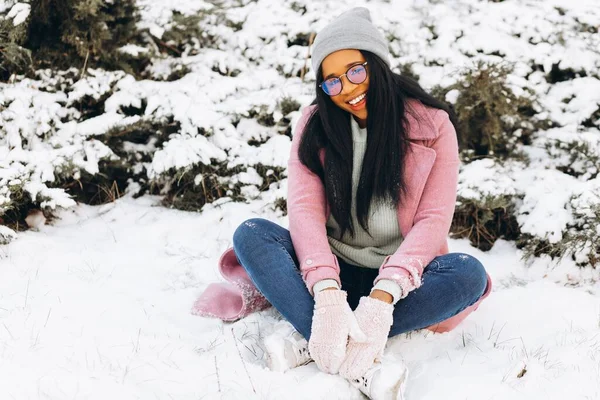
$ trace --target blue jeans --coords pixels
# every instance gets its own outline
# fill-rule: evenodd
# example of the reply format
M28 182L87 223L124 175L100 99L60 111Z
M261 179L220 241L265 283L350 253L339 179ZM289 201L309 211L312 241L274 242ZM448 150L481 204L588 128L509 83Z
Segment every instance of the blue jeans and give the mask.
M254 218L241 224L236 230L233 236L233 247L238 260L258 289L267 299L306 339L310 338L314 301L300 274L299 265L288 230L266 219ZM422 285L396 304L394 310L394 320L389 336L427 327L448 319L476 302L484 293L487 283L487 275L481 263L473 257L462 253L451 253L434 258L424 270L422 278ZM353 310L357 306L360 298L369 294L379 270L347 264L339 257L341 288L347 292L349 305Z

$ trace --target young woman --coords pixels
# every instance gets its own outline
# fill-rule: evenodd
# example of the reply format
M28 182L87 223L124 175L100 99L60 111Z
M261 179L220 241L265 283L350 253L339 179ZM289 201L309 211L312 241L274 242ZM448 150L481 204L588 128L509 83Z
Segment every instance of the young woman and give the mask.
M390 71L387 43L372 23L367 8L355 8L339 16L316 36L312 54L312 64L317 76L316 101L305 109L295 131L288 169L288 200L289 231L265 219L251 219L238 226L233 238L234 253L256 287L298 332L287 337L281 350L284 368L298 365L312 359L323 372L341 375L358 384L363 392L372 398L401 398L406 375L404 367L390 367L394 372L384 379L386 365L379 362L388 337L423 328L439 331L449 331L474 310L492 287L481 262L466 254L448 253L447 238L454 211L459 163L457 137L452 115L445 105L426 93L416 82Z

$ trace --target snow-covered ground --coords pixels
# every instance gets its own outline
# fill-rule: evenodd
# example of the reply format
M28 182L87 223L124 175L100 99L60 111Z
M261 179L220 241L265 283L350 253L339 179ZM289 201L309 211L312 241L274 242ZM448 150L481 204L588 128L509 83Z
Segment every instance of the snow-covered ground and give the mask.
M230 246L233 230L247 218L261 216L286 225L285 219L271 209L272 198L264 197L248 205L231 202L207 207L201 214L164 209L153 196L139 199L123 198L114 203L96 207L80 206L60 213L60 219L42 229L21 234L18 240L0 249L0 399L361 399L361 394L340 377L323 374L312 364L281 374L266 369L262 340L281 318L271 308L232 324L190 315L192 302L208 283L217 281L216 263L221 251ZM409 399L597 399L600 395L600 302L597 285L576 283L598 278L597 274L564 264L550 272L543 260L528 268L522 265L514 245L500 240L490 252L482 253L462 240L452 240L451 251L469 252L482 260L495 282L495 292L455 331L444 334L416 332L390 340L388 350L404 357L412 371L408 391Z
M209 284L219 280L216 263L223 250L230 246L233 232L242 221L259 215L287 227L287 219L273 203L286 195L286 177L259 193L262 180L254 166L285 167L291 142L278 126L264 127L249 114L265 109L277 124L287 118L295 125L299 112L282 115L277 102L287 96L306 106L313 98L314 71L308 71L304 81L297 75L306 63L307 48L299 38L319 29L347 6L366 5L390 42L394 70L409 63L425 88L454 83L460 70L482 60L515 64L508 81L516 95L531 90L540 98L541 116L550 116L558 125L535 135L531 145L521 147L532 163L484 159L462 166L459 193L465 200L504 195L515 197L520 231L552 243L560 242L569 230L592 230L593 207L600 203L600 174L592 156L600 156L600 133L598 121L584 124L600 106L600 34L600 5L597 0L507 0L500 2L477 0L393 0L389 1L231 0L224 14L228 22L205 26L207 35L218 38L208 47L197 46L179 58L153 59L148 80L137 81L122 71L89 70L83 79L72 82L78 71L63 74L41 71L37 78L0 85L0 214L10 207L17 192L29 193L38 206L57 209L57 218L35 231L20 232L13 242L0 246L0 399L361 399L361 394L340 377L323 374L312 364L281 374L266 369L263 340L282 319L272 308L232 324L190 315L192 303ZM535 400L600 399L600 274L584 251L557 264L544 255L525 264L513 243L499 240L489 252L481 252L464 240L450 240L450 250L471 253L484 263L494 282L494 292L457 330L446 334L416 332L391 339L387 351L403 356L412 372L407 393L409 400L522 399ZM146 196L134 200L132 192L113 203L95 207L75 204L62 189L51 186L59 178L77 179L82 171L97 174L99 160L117 157L99 138L111 127L170 118L180 124L180 131L159 146L126 143L132 151L151 155L151 162L139 162L133 169L153 178L217 161L248 168L232 179L241 182L245 202L231 202L227 196L204 206L199 213L176 211L161 206L160 197ZM137 0L143 11L140 26L158 38L172 26L173 12L192 14L213 10L212 2L184 0ZM104 114L85 119L76 105L85 97L104 100ZM0 11L16 6L13 23L25 21L30 9L22 3L0 0ZM546 80L554 65L580 74L557 83ZM572 159L566 143L585 142L592 157ZM181 64L190 72L172 83L162 80ZM0 241L13 233L0 224ZM126 113L124 109L139 109L139 116ZM131 45L125 51L141 50Z

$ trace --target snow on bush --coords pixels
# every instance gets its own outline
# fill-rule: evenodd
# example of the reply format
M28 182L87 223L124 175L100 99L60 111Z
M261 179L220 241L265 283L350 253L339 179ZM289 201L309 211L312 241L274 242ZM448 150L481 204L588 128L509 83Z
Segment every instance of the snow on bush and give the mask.
M281 198L271 196L286 187L285 172L293 128L302 108L314 99L314 71L310 71L309 46L311 36L350 4L340 1L275 0L206 2L138 0L140 32L149 32L143 48L138 42L119 47L121 53L153 56L144 70L131 74L93 69L87 73L41 72L37 80L25 79L2 86L2 127L0 140L1 210L7 210L19 198L49 207L67 204L68 197L56 183L60 179L79 179L82 173L107 176L108 167L119 170L120 182L137 182L142 190L163 194L167 205L193 210L220 199L247 201L262 195L269 196L284 210ZM577 252L570 254L582 265L598 259L596 198L598 193L600 81L600 37L597 33L598 10L593 0L578 1L490 2L467 0L451 2L425 1L397 3L378 1L368 3L373 19L390 41L392 69L416 77L426 89L451 88L442 97L457 106L461 99L472 98L462 70L476 74L481 65L511 65L503 73L502 84L511 92L493 93L496 100L531 99L531 106L517 108L521 115L490 105L488 111L497 119L494 134L506 141L500 161L494 151L469 156L461 168L458 200L453 233L470 237L480 248L490 248L498 237L519 240L519 245L537 254L565 255L569 252L555 250L563 242Z
M71 178L77 179L82 170L92 174L99 173L98 162L115 156L109 148L93 137L97 132L102 131L101 121L108 119L104 116L98 117L96 122L90 121L80 127L75 121L79 116L79 111L69 105L68 95L63 91L51 92L44 91L44 80L36 81L26 79L13 85L0 84L0 215L31 202L43 208L70 207L76 203L62 190L50 187L62 179ZM114 120L106 122L112 124Z

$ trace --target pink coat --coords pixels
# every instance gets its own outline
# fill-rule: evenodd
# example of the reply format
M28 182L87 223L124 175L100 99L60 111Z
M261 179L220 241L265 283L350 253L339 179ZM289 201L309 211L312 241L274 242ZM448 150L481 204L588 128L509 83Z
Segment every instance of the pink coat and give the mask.
M407 196L398 210L398 221L403 240L397 252L385 258L376 281L389 278L399 283L403 288L419 286L424 268L437 256L448 253L447 237L455 208L459 163L456 133L446 112L424 106L419 101L409 101L407 116L410 127L408 132L409 150L405 163L405 180L407 188ZM330 211L321 180L298 160L298 149L302 133L315 106L305 107L295 130L288 166L288 196L287 203L290 233L302 275L310 291L315 283L323 279L333 279L339 282L339 265L336 257L331 251L326 234L326 224ZM236 260L231 247L223 254L219 263L220 270L225 279L240 287L237 301L225 301L232 294L230 286L222 290L213 283L198 300L193 309L194 314L216 316L226 320L235 320L245 315L258 305L262 309L269 304L258 300L261 296ZM488 275L488 286L484 295L478 302L455 316L429 329L439 332L450 331L479 306L480 302L491 293L491 281ZM323 163L325 153L322 149L320 156ZM418 120L413 117L418 114Z

